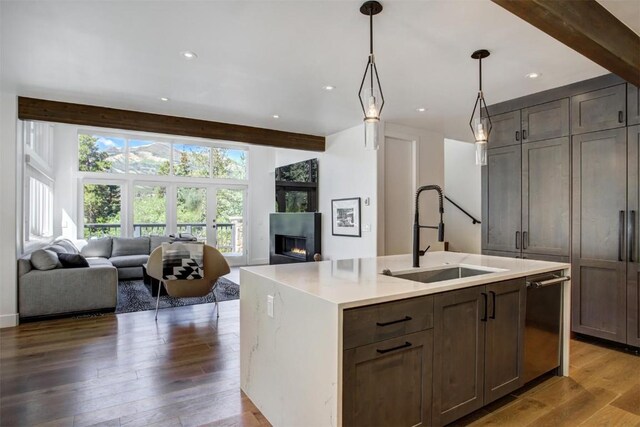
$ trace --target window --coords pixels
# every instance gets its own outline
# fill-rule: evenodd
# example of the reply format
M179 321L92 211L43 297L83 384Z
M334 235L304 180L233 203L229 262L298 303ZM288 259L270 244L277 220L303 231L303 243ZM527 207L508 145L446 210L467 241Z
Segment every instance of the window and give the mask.
M166 235L166 213L167 209L166 200L166 187L162 186L156 186L134 185L134 192L133 216L134 224L134 237L154 235Z
M202 177L210 177L210 168L211 148L197 145L183 144L173 144L173 165L174 175L179 176Z
M167 143L142 140L135 140L133 139L128 141L128 159L129 173L135 174L156 175L165 176L170 174L171 144Z
M177 231L180 233L189 233L197 237L199 241L206 241L207 192L206 188L190 187L178 187L177 192Z
M52 185L47 179L39 179L34 176L28 176L28 185L26 197L28 207L26 228L28 231L28 241L49 238L53 236L53 192Z
M246 168L247 170L246 154L245 150L216 147L212 149L213 177L217 178L238 179L246 179Z
M84 238L87 239L94 237L115 236L121 236L121 186L109 184L84 184L83 189L84 225Z
M122 173L126 172L125 140L121 138L105 137L93 135L80 134L78 137L78 154L79 170L85 172L93 172Z

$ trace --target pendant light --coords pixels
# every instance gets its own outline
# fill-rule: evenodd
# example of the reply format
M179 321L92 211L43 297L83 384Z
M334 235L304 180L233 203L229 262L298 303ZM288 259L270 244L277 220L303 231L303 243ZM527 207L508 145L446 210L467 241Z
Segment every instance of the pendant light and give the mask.
M383 8L379 2L375 1L366 1L360 8L361 13L369 16L370 26L370 52L358 95L364 115L365 133L365 148L374 150L378 148L378 131L381 111L384 105L384 99L381 86L379 79L373 51L373 16L379 14Z
M479 90L469 124L473 133L476 149L476 165L487 165L487 144L492 126L491 120L484 98L482 87L482 59L487 58L490 54L489 50L482 50L474 51L470 58L478 59L479 67Z

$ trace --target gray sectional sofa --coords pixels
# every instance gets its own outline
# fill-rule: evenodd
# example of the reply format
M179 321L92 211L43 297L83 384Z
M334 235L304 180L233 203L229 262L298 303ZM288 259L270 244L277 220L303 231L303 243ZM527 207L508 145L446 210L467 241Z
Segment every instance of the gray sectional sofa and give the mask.
M164 242L172 242L173 238L162 236L134 238L107 238L91 240L80 250L69 240L60 239L43 248L58 253L82 254L86 259L90 267L76 268L53 268L46 270L37 270L31 262L31 254L21 257L18 261L18 281L19 311L21 319L70 313L115 309L117 302L117 294L118 280L142 278L142 266L148 259L150 252Z

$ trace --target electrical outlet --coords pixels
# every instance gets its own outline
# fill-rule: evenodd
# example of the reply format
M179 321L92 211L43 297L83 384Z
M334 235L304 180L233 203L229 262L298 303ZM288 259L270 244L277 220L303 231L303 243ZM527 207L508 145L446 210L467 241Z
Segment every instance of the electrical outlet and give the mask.
M267 316L273 318L274 316L274 296L272 295L268 295L267 298Z

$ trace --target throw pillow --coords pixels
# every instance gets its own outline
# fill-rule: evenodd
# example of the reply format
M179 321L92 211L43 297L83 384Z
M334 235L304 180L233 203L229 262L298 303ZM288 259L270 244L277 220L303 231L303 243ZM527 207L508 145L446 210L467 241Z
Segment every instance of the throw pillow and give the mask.
M64 269L65 268L80 268L89 267L87 260L82 255L78 254L71 254L59 253L58 257Z
M55 240L53 244L61 246L65 249L67 253L78 254L79 252L78 248L75 245L71 240L64 238L59 238Z
M57 254L53 251L49 250L41 249L34 251L31 255L31 262L34 268L38 270L49 270L57 268L60 264Z

